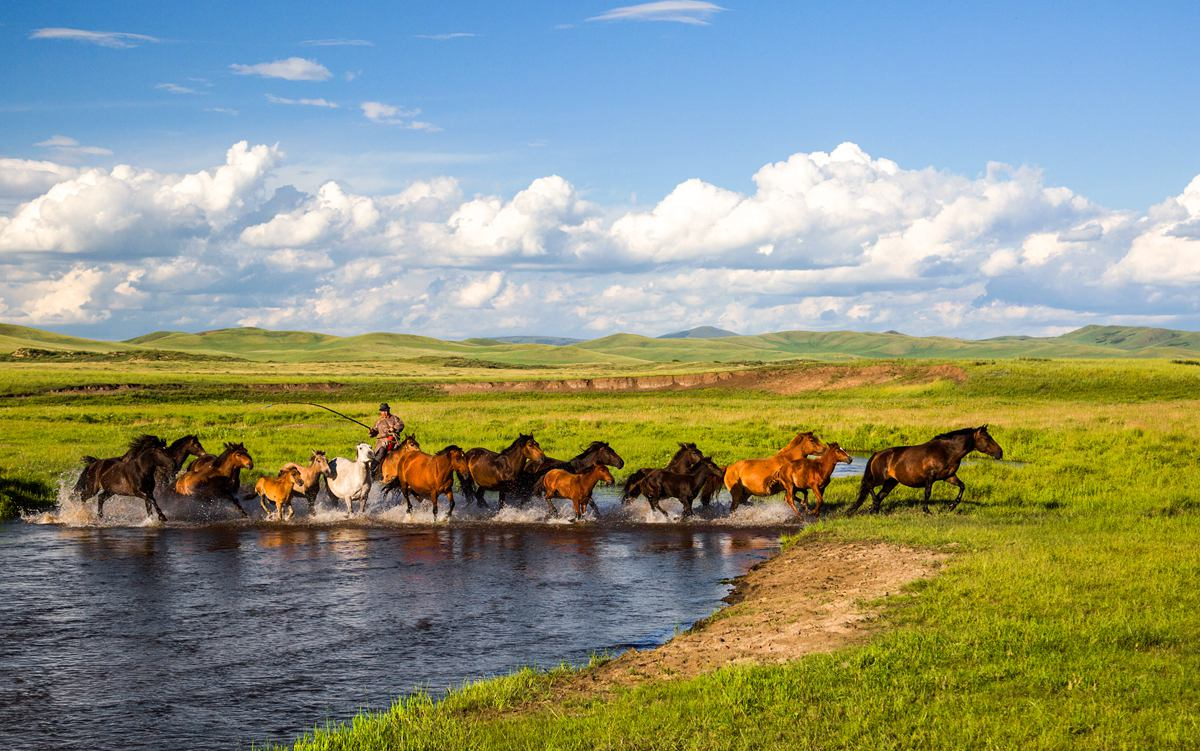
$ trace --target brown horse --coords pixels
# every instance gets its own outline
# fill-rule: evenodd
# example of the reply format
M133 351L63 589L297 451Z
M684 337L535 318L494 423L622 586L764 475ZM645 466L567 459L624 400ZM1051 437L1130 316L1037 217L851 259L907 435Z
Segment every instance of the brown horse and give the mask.
M411 498L413 494L431 499L434 519L438 513L438 497L443 494L447 495L449 505L446 519L451 518L455 505L453 490L454 473L466 473L468 469L463 450L456 445L450 445L431 455L419 450L410 450L403 453L398 475L394 480L400 487L404 495L407 511L411 514L412 508Z
M804 514L808 514L808 491L812 490L816 499L815 514L819 520L824 490L828 485L837 463L852 464L852 458L837 442L831 442L825 451L815 458L805 458L793 463L784 464L776 473L776 480L783 486L786 500L797 515L802 515L795 504L795 493L798 489L803 495L802 506Z
M266 501L270 500L275 506L275 515L283 522L283 508L287 506L288 512L287 520L295 514L291 502L294 487L301 479L300 471L297 465L291 464L282 468L277 477L260 476L254 487L254 492L258 497L259 503L268 519L272 517L272 513L268 508Z
M295 469L298 473L298 479L293 485L293 493L306 499L310 515L315 514L320 485L321 476L328 476L332 471L324 451L312 450L312 454L309 464L306 466L295 463L288 463L282 466L282 470Z
M73 494L82 500L96 495L100 490L99 478L109 467L118 462L130 459L137 453L153 445L158 448L164 450L173 463L171 468L162 467L163 473L169 473L171 480L177 474L183 463L189 455L200 456L207 455L196 435L187 435L166 446L163 440L155 436L143 435L131 442L130 447L122 457L99 459L92 457L84 457L85 466L76 483Z
M770 496L780 491L781 487L775 475L785 464L795 462L808 456L825 450L826 446L813 432L800 432L785 447L769 458L740 460L729 465L725 470L724 483L732 498L730 509L731 514L748 496Z
M724 475L724 469L719 466L709 457L703 457L701 461L688 471L681 473L663 469L651 471L640 478L627 483L622 501L626 503L640 495L645 495L651 508L667 516L666 512L659 506L659 501L666 498L675 498L682 503L684 518L693 514L692 505L697 496L702 495L706 488L713 487L714 479L718 488Z
M546 456L535 438L531 435L522 434L509 446L499 453L483 448L474 448L464 453L468 471L459 475L464 494L468 496L474 495L477 505L486 507L484 500L484 490L497 490L499 495L499 507L503 507L507 493L511 488L517 476L528 461L540 461Z
M238 502L237 495L240 485L240 473L242 469L253 469L252 458L242 443L225 443L225 450L212 461L207 461L207 457L198 458L176 482L175 490L179 495L192 496L225 497L243 516L248 515Z
M383 488L395 487L398 483L401 471L402 462L410 452L420 452L420 445L415 434L406 434L403 439L396 444L392 450L387 453L380 464L380 477Z
M157 472L174 472L176 466L173 458L166 452L165 441L155 436L142 435L132 441L126 454L119 458L99 460L93 457L84 457L85 468L75 488L79 499L86 502L93 496L97 497L97 516L102 519L104 502L114 495L133 496L144 500L147 517L153 512L160 521L166 521L165 517L155 498Z
M613 476L605 464L597 464L584 473L573 473L563 469L551 469L535 485L534 492L544 497L549 508L551 516L557 516L557 510L553 502L554 498L564 498L572 501L576 521L580 520L583 512L590 505L598 517L599 512L592 497L593 488L602 480L610 484L614 484Z
M990 435L986 424L977 428L965 428L941 434L923 444L888 448L874 454L868 460L857 499L847 510L848 514L854 513L870 494L873 499L872 512L880 511L883 500L898 484L916 488L924 488L923 509L927 514L933 483L943 481L958 487L958 493L949 508L954 511L965 493L965 485L956 474L962 459L974 450L998 459L1003 458L1003 450ZM882 486L878 493L873 489Z
M563 469L575 473L583 472L597 464L602 464L619 469L624 468L624 460L607 442L593 441L581 452L570 460L559 460L547 455L541 460L530 461L523 467L514 483L513 494L523 498L529 498L533 493L534 485L539 478L551 469Z
M679 448L663 470L679 473L686 473L705 459L704 455L693 442L681 443ZM639 468L626 479L622 501L625 505L638 495L636 491L643 479L653 472L662 471L658 468ZM702 501L707 505L708 501ZM630 494L632 489L634 495Z

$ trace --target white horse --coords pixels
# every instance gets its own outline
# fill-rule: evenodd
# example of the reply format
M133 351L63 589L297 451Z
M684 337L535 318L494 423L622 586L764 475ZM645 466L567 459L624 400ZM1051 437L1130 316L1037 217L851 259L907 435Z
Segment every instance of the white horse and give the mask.
M326 486L331 495L347 503L348 516L353 514L355 501L362 501L361 511L365 513L368 496L372 482L369 465L372 455L372 448L367 443L359 443L356 448L357 452L357 461L339 457L330 462L331 474L326 477Z

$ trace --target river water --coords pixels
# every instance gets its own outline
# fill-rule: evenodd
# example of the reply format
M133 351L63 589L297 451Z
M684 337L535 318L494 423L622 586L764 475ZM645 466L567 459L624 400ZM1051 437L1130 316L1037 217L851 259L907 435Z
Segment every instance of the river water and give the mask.
M439 692L468 680L505 673L526 665L582 664L592 655L659 644L719 606L732 578L772 553L790 513L780 502L755 504L726 520L720 507L688 524L658 520L640 510L623 510L608 493L598 497L603 518L580 524L544 519L544 508L489 514L460 505L454 522L431 524L427 510L410 516L395 508L374 511L366 520L343 521L338 511L285 523L189 520L143 526L141 504L115 498L103 527L80 508L0 526L0 749L235 749L266 741L286 742L314 726L351 717L360 709L384 709L398 695L420 689Z

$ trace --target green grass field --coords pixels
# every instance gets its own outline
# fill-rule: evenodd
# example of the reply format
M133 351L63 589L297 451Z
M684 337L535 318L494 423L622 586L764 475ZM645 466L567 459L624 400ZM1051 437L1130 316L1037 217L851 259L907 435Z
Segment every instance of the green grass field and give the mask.
M839 480L828 491L830 518L787 542L802 544L806 535L887 540L942 549L955 554L941 576L916 586L885 611L880 632L869 644L780 666L727 669L686 681L659 682L554 707L543 701L562 673L523 673L463 688L439 703L417 695L342 727L319 731L297 743L301 749L440 748L945 748L1195 748L1200 745L1200 499L1199 419L1200 367L1160 360L963 361L965 381L843 389L792 396L718 388L654 393L496 394L449 397L429 387L432 380L497 377L492 369L418 363L398 374L389 364L288 365L210 362L0 364L0 504L35 504L84 453L115 455L133 433L154 432L171 438L195 431L211 450L225 440L244 440L264 473L319 447L344 456L364 432L324 412L301 406L264 407L278 401L316 400L364 419L386 398L428 445L503 446L519 431L534 431L549 454L570 456L594 437L611 441L632 467L663 462L679 440L695 440L720 462L772 452L798 429L811 429L857 453L920 440L947 429L987 422L1012 464L981 459L963 467L968 499L956 514L943 512L952 488L939 487L933 516L919 512L918 491L898 489L885 516L842 518L838 512L854 495L855 483ZM143 388L97 393L75 388L87 384L137 384Z

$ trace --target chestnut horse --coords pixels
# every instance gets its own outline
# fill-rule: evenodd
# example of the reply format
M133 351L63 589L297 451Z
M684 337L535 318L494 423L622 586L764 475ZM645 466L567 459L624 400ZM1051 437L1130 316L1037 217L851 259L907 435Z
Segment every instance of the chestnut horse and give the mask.
M397 485L400 476L402 460L411 452L420 452L420 445L415 434L406 434L384 457L379 467L379 478L384 489L388 489Z
M301 480L300 471L296 464L284 465L276 477L263 476L258 479L254 487L254 491L267 518L271 518L273 514L268 508L266 501L270 500L275 506L275 515L283 522L283 508L287 506L288 512L287 519L291 519L294 514L294 510L291 503L294 485Z
M740 460L729 465L725 470L724 483L732 498L730 509L731 514L749 496L768 496L777 493L781 488L774 475L786 464L798 461L811 454L821 453L827 446L812 432L800 432L785 447L769 458Z
M322 476L328 477L332 471L326 455L324 451L312 450L312 454L309 464L306 466L295 463L288 463L282 466L281 470L295 469L298 473L298 479L293 485L293 493L305 498L307 502L309 515L315 514L318 496L320 489L320 480Z
M398 475L393 480L401 489L405 497L407 511L411 514L412 508L411 498L413 494L429 498L432 502L433 515L436 520L438 512L438 497L443 494L447 495L449 504L446 519L451 518L455 505L453 486L455 472L466 473L468 469L463 450L456 445L450 445L431 455L418 449L403 452Z
M793 463L784 464L776 473L776 480L783 486L786 500L797 515L802 515L795 504L795 493L798 489L803 495L802 506L804 513L808 514L808 491L812 490L816 499L815 515L819 520L824 490L828 485L837 463L852 464L852 458L837 442L831 442L823 453L814 458L805 458Z
M587 470L597 464L602 464L619 469L624 468L624 461L607 442L593 441L581 452L571 459L563 461L546 455L542 460L529 461L519 473L514 485L513 494L520 497L527 498L533 494L533 487L539 478L551 469L564 469L570 472L577 473Z
M1003 458L1003 450L990 435L986 424L977 428L965 428L941 434L923 444L888 448L874 454L868 460L857 499L847 510L847 514L855 513L869 494L873 499L872 512L878 512L885 497L899 484L915 488L924 488L923 509L927 514L933 483L943 481L958 487L958 493L949 508L954 511L965 493L965 485L956 474L962 459L974 450L998 459ZM873 489L882 486L878 493Z
M543 460L545 455L535 438L531 435L522 434L509 446L499 453L483 448L473 448L464 453L468 471L459 475L464 495L474 496L478 505L485 507L484 490L497 490L499 495L499 507L503 507L507 492L511 489L516 478L527 462Z
M675 498L681 502L683 509L683 518L693 514L692 505L697 496L702 494L706 488L713 487L715 479L718 488L725 472L709 457L703 457L701 461L688 471L680 473L667 470L654 470L646 474L639 479L627 484L622 502L626 503L640 495L645 495L651 508L667 516L666 512L659 506L659 501L665 498Z
M686 443L679 443L679 448L663 470L685 474L706 458L693 441ZM624 505L637 496L637 489L644 478L649 474L661 470L657 468L639 468L626 479L622 501ZM707 505L708 501L702 501Z
M163 439L149 435L142 435L132 441L126 454L119 458L99 460L92 457L84 457L85 468L74 489L81 501L87 501L93 496L97 497L97 516L102 519L104 502L114 495L133 496L144 500L147 517L153 512L160 521L166 521L165 517L155 498L156 475L159 471L174 472L176 468L174 460L166 451Z
M593 488L602 480L610 484L614 484L613 476L605 464L597 464L584 473L573 473L563 469L552 469L542 476L535 485L534 492L545 498L551 516L557 516L557 510L553 502L554 498L564 498L572 501L576 521L581 520L583 511L590 505L598 517L599 512L592 497Z
M240 488L240 473L242 469L253 469L253 460L242 443L226 443L223 452L210 461L208 457L200 457L190 465L187 471L179 477L175 484L175 490L179 495L194 496L224 497L237 509L242 516L248 516L237 500L237 494Z

